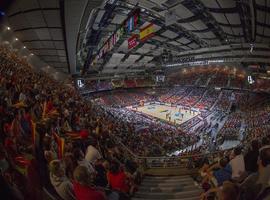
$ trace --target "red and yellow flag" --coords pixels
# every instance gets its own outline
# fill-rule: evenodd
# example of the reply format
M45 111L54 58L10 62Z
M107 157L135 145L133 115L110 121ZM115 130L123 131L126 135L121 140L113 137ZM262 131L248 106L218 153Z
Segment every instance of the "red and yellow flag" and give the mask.
M48 102L46 100L43 104L43 106L42 119L50 118L54 116L59 114L58 112L53 105L52 102Z
M150 24L141 29L140 30L140 40L143 41L147 40L148 39L154 35L154 30L153 23L150 23Z
M20 109L18 108L22 108L27 107L23 101L21 101L17 103L12 105L14 107Z

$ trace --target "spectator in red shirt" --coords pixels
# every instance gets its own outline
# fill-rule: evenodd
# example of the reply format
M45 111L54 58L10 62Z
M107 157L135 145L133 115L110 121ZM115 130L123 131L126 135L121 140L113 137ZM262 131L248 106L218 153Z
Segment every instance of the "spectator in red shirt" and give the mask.
M128 182L128 178L122 169L121 171L120 168L120 164L116 161L112 161L110 164L110 170L108 174L108 179L109 185L110 185L112 189L120 191L125 193L129 193L130 188Z
M93 179L92 175L90 174L88 170L85 166L80 166L80 165L76 167L76 168L73 175L75 180L73 184L74 192L77 200L107 200L107 199L104 192L101 190L99 190L95 187L94 187L92 183Z

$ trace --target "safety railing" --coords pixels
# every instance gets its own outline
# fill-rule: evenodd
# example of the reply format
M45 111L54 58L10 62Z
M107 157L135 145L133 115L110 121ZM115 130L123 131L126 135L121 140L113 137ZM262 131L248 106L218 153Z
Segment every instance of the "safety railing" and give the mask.
M174 156L170 157L166 156L156 157L150 157L138 156L133 153L127 146L123 144L119 138L115 137L113 137L115 142L116 143L121 147L123 151L122 152L125 157L134 159L135 160L141 164L142 164L144 168L173 168L177 167L182 168L192 168L196 167L196 163L200 160L207 157L208 160L213 161L217 158L219 154L223 153L225 151L220 151L209 153L204 153L186 155Z

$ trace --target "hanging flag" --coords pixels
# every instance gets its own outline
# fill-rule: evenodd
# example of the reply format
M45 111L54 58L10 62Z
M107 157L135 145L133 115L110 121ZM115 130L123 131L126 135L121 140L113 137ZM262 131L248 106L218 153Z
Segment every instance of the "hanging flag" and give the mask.
M64 155L65 140L65 139L60 137L59 144L59 152L57 153L59 153L58 157L60 158L58 159L62 159Z
M131 16L127 21L127 32L129 33L133 31L135 26L134 25L134 16Z
M60 159L60 161L63 157L64 153L65 139L60 137L57 133L53 132L53 136L55 141L57 145L58 155L58 159Z
M46 116L46 114L47 102L46 100L43 104L43 109L42 116L43 120Z
M20 109L18 108L23 108L28 106L23 102L21 101L17 103L12 105L14 107Z
M116 34L113 34L110 40L111 40L110 43L112 48L116 43Z
M138 42L137 41L137 35L135 35L131 36L128 40L128 49L131 49L137 46Z
M118 29L116 35L117 33L116 37L116 41L117 43L124 34L124 27L122 27Z
M140 40L143 41L144 41L150 38L154 35L154 30L152 22L151 24L150 24L145 27L141 29L140 30Z
M134 27L136 27L138 25L139 21L139 12L137 12L134 16Z
M43 104L42 120L46 120L56 116L59 115L59 114L56 108L54 107L52 102L50 101L47 102L46 100Z

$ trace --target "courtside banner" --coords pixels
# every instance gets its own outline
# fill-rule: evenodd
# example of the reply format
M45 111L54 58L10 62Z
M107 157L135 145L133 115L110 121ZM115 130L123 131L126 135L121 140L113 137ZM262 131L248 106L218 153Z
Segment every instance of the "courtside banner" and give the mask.
M137 41L137 35L135 35L131 36L128 40L128 49L131 49L137 46L138 42Z
M144 41L150 38L154 35L154 30L153 23L150 24L145 27L141 29L140 30L140 40L143 41Z

